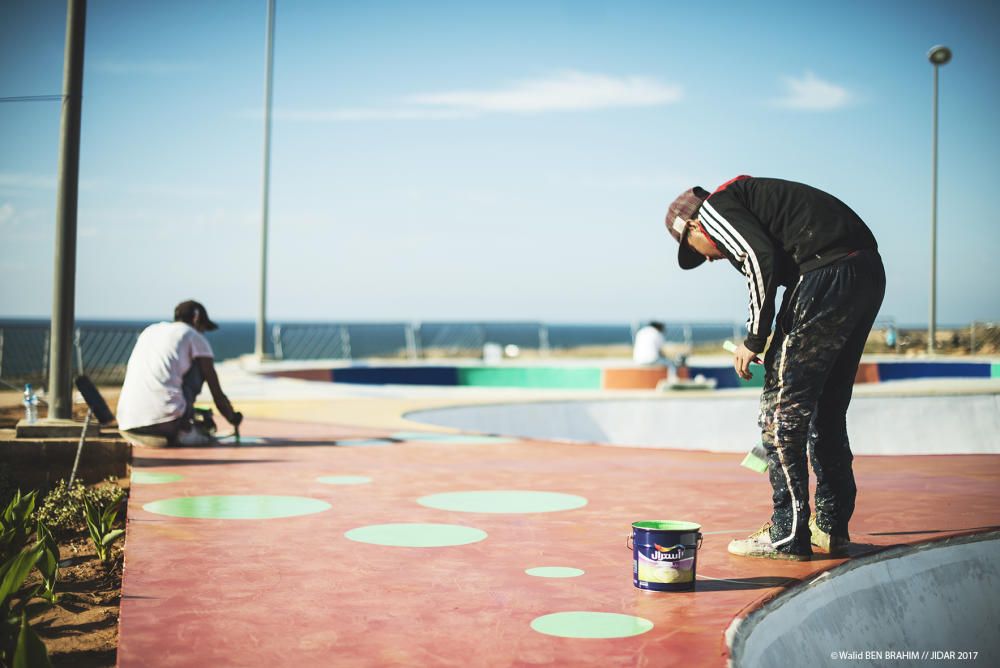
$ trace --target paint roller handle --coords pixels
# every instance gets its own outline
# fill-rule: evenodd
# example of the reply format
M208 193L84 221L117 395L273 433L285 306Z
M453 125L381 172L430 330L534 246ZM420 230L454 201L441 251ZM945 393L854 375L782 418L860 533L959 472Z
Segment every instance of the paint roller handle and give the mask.
M627 547L630 551L634 549L633 547L633 543L634 533L630 533L627 537L627 544L626 542Z
M241 412L234 412L233 418L234 419L230 421L234 428L234 434L236 443L239 444L240 442L240 434L239 429L244 417Z
M734 353L738 350L738 346L731 341L727 340L723 343L723 347L727 352ZM763 365L763 363L759 358L755 356L752 360L753 363L759 364Z

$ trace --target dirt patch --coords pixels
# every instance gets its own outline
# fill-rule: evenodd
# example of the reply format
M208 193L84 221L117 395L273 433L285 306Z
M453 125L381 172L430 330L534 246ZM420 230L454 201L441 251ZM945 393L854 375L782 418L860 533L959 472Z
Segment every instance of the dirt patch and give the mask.
M58 604L43 608L30 618L32 626L45 643L53 666L90 668L115 666L118 640L118 624L122 576L122 540L114 545L108 563L104 564L97 559L94 548L88 537L76 536L60 541L60 566L56 590L59 595ZM26 584L29 589L41 582L37 571L33 571ZM39 598L33 602L45 606Z

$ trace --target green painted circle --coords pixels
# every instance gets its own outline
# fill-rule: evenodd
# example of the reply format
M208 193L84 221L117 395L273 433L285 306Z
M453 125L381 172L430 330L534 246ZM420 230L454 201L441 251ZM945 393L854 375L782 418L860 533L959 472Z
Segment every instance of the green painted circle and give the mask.
M131 483L150 484L161 484L179 481L184 478L180 474L157 472L133 470L131 477Z
M317 513L330 509L331 505L318 499L292 496L272 496L260 495L246 496L234 495L232 496L201 496L172 498L151 502L144 505L143 509L150 512L176 517L206 519L267 519L289 517Z
M488 535L485 531L460 525L413 523L398 523L394 524L372 525L348 530L344 536L353 541L378 545L400 547L441 547L471 544L485 539Z
M334 444L339 447L354 447L377 446L384 446L393 444L393 441L389 440L375 438L377 439L346 439L334 441Z
M418 499L418 503L424 506L441 510L480 513L536 513L561 511L579 508L587 504L586 498L575 495L551 492L511 490L497 490L495 491L472 491L443 493L426 496Z
M516 439L506 437L475 434L425 432L395 432L391 437L398 440L407 441L415 441L435 443L478 444L505 444L515 442Z
M655 626L652 622L644 618L624 614L582 611L574 611L549 614L534 619L531 623L531 628L538 632L549 635L568 638L622 638L640 635L649 631Z
M218 437L219 443L229 445L257 445L266 443L267 439L249 436L241 436L237 442L235 435L228 435L226 436Z
M586 572L578 568L566 567L556 567L538 567L526 569L525 573L532 576L550 578L566 578L577 577L582 575Z
M652 520L648 521L633 522L632 527L641 529L669 531L683 531L687 532L694 531L698 531L702 526L694 522L663 520Z
M332 485L357 485L369 483L373 480L369 477L363 476L323 476L316 479L318 482Z

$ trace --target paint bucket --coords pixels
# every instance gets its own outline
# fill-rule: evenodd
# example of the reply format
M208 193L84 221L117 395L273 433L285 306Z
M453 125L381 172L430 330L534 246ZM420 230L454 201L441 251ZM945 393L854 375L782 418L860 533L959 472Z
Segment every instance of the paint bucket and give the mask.
M700 531L701 525L692 522L664 520L637 521L632 524L632 532L626 544L633 552L633 583L637 588L658 591L691 591L695 586L697 551L701 546L703 537Z

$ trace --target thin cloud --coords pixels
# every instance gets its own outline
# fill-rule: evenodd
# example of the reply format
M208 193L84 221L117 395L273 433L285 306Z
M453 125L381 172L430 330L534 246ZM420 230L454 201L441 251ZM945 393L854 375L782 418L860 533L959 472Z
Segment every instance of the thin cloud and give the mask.
M194 63L188 62L154 60L139 61L106 59L94 61L93 67L95 71L115 75L168 75L193 72L199 70L200 66Z
M336 122L369 121L426 120L448 120L471 117L475 115L467 111L446 109L413 109L343 108L330 110L308 110L276 109L273 113L274 120L301 122ZM252 114L257 118L263 118L262 112Z
M466 90L420 93L403 98L399 105L382 108L278 109L273 112L275 120L299 122L331 122L441 120L467 119L490 113L525 114L661 106L678 102L684 96L681 87L643 76L612 77L607 75L569 71L542 78L521 80L506 86L492 89ZM244 117L263 118L262 110L243 112Z
M782 77L786 89L784 97L774 100L774 104L779 107L798 110L823 111L842 108L854 102L854 95L846 88L819 78L811 72L807 72L801 77Z
M504 88L479 90L461 90L413 95L406 100L415 105L476 112L517 113L535 113L559 111L574 111L626 107L640 107L659 106L679 101L683 94L679 86L669 85L648 77L638 76L617 77L573 71L568 71L546 78L522 80Z
M0 172L0 189L9 190L45 190L54 189L56 184L55 178L50 176L42 176L35 174L11 172Z
M15 217L15 208L8 202L0 206L0 227L1 227L13 222Z

